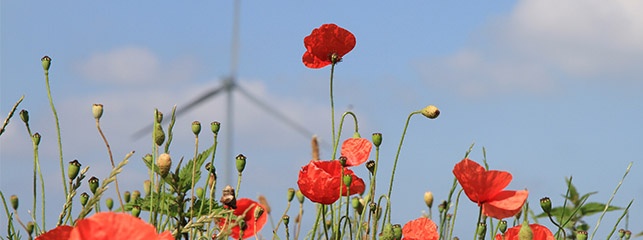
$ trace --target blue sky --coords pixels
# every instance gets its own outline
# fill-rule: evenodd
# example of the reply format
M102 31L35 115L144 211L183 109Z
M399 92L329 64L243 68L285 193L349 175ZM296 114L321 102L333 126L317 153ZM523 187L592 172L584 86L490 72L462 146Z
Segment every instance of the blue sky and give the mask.
M425 191L433 191L438 202L446 197L453 178L451 171L472 142L476 144L471 159L482 161L482 147L486 147L490 168L511 171L514 179L508 189L529 189L532 206L547 195L559 206L565 191L564 178L571 175L580 192L599 191L590 200L606 203L629 163L635 162L613 203L622 207L635 198L629 219L633 232L643 219L643 183L639 150L642 143L643 95L643 3L636 1L582 1L526 0L485 2L408 1L396 4L336 1L316 2L241 2L238 82L243 88L325 139L330 139L330 117L328 95L329 68L310 70L301 63L304 37L321 24L333 22L356 34L357 44L335 71L335 105L339 114L350 109L358 115L362 137L378 131L383 134L381 174L389 171L407 114L430 104L438 105L443 114L433 121L417 116L412 119L400 157L393 196L393 221L402 224L419 216L425 209L422 196ZM30 111L32 130L43 135L40 156L47 182L48 227L52 226L63 202L53 119L47 98L39 59L46 54L53 58L50 76L54 98L60 116L65 162L77 159L90 168L89 174L103 179L109 171L107 154L92 119L91 104L100 102L106 106L101 123L117 160L133 149L137 152L119 178L123 190L140 190L147 175L141 157L151 151L150 140L132 140L131 134L152 121L154 107L168 114L173 105L180 107L197 96L221 84L221 79L229 75L233 1L177 3L153 2L41 2L3 1L1 7L0 108L3 118L21 95L26 95L20 108ZM275 217L282 214L286 189L295 186L298 169L309 161L309 141L236 92L235 97L233 155L243 153L249 160L240 195L254 199L261 193L271 202ZM31 201L29 182L33 159L30 140L17 115L0 138L0 185L4 194L21 196L21 217L26 218ZM218 120L226 127L225 97L219 95L178 119L171 151L176 159L193 155L193 137L189 127L196 119L205 125ZM469 238L475 223L476 207L463 197L455 234ZM609 213L601 225L598 236L605 235L620 213ZM224 161L227 135L223 131L217 161ZM213 142L204 130L201 149ZM314 210L309 202L305 217L312 219ZM382 174L379 183L388 182L389 175ZM331 150L324 150L321 157L330 158ZM594 227L597 218L590 218L587 223ZM356 169L365 179L366 169Z

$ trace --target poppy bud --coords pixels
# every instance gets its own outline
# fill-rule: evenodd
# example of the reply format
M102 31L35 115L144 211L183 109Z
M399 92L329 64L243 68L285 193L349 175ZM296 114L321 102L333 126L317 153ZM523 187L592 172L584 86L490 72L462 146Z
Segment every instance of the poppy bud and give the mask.
M257 221L258 221L261 216L263 215L266 210L266 209L262 208L264 207L257 206L254 211L254 220ZM270 213L268 208L268 214Z
M97 189L99 185L99 179L93 176L88 180L90 191L93 193L91 194L95 194Z
M198 187L196 190L196 194L199 199L203 199L205 196L205 192L203 188L202 187Z
M131 200L132 202L136 202L137 199L139 199L141 194L140 191L136 190L134 190L131 194Z
M93 117L98 120L99 119L100 119L103 113L103 105L101 104L94 104L93 103L92 108Z
M424 193L424 201L427 206L429 209L433 207L432 206L434 198L432 192L428 191Z
M482 222L479 223L477 228L476 233L479 238L480 239L484 239L484 237L486 234L486 223Z
M286 228L288 228L289 221L290 217L288 215L284 215L282 218L283 221Z
M28 124L29 120L29 115L28 111L23 109L19 113L21 119L24 123Z
M343 182L346 187L350 187L352 180L352 176L348 174L347 174L343 176Z
M523 221L521 228L520 228L518 236L519 236L519 239L523 240L529 240L533 239L533 232L527 221Z
M29 221L26 226L26 229L30 237L33 234L34 228L35 225L33 221Z
M364 207L364 200L358 197L353 197L351 201L351 203L352 207L356 210L359 215L360 215L363 213Z
M165 153L162 153L157 159L157 160L156 164L159 169L159 173L163 179L164 178L165 178L169 172L172 164L171 157L169 154Z
M289 188L287 192L287 201L290 202L293 200L295 193L295 189L293 188Z
M145 180L143 184L145 196L149 196L151 193L151 181L149 180Z
M82 192L84 193L81 193L80 198L80 202L83 207L86 205L89 199L89 194L86 193L86 192Z
M159 109L155 109L155 122L159 124L162 122L163 118L163 113L159 111L157 110Z
M437 107L433 105L429 105L421 110L422 115L423 115L428 118L433 119L437 118L439 116L440 112L440 111Z
M17 210L19 206L19 199L17 195L11 195L10 198L11 205L14 210Z
M587 231L576 231L576 239L579 240L586 240L588 236L587 235Z
M191 126L192 130L193 133L198 136L201 130L201 125L199 121L194 121Z
M394 237L393 228L392 224L388 223L387 222L384 226L382 231L380 235L380 239L385 240L392 240L396 239Z
M147 163L152 163L153 160L153 156L152 155L148 153L149 154L147 154L141 159L145 160L143 161Z
M74 160L70 162L69 161L68 172L68 178L71 180L75 179L77 176L80 170L81 164L77 161L79 160Z
M108 209L110 211L112 210L114 202L112 198L107 198L105 202Z
M394 239L398 240L402 239L402 228L400 224L394 224L393 227L393 231Z
M205 168L208 172L213 173L215 173L216 169L210 162L209 162L205 164Z
M246 164L246 158L243 154L239 154L236 158L236 167L239 173L242 173L245 168Z
M41 58L42 66L44 71L47 72L48 72L49 69L51 64L51 58L49 56L45 56Z
M131 212L132 216L137 217L137 219L140 215L141 211L141 207L137 205L134 205L132 208Z
M439 213L443 213L446 209L447 205L447 203L448 202L444 201L442 203L438 205L438 207Z
M269 215L271 213L271 209L269 204L265 196L261 195L259 195L258 200L260 204L264 207L265 207L265 212L266 210Z
M546 197L540 199L540 205L543 211L548 215L550 215L552 207L552 204L550 198Z
M382 134L380 133L373 133L372 135L372 139L373 145L376 145L374 146L379 147L381 145L382 141Z
M153 134L155 143L158 145L156 146L161 146L164 142L165 138L165 134L163 129L161 125L159 124L158 123L155 127L155 129Z
M311 141L312 151L312 160L320 160L320 154L319 145L318 141L317 136L313 136Z
M374 174L375 167L376 165L375 161L371 160L370 160L368 161L367 161L365 165L367 169L368 169L371 174Z
M298 189L295 193L295 194L297 198L299 203L302 204L303 204L305 199L303 193L299 190Z
M507 221L505 220L501 220L499 223L499 228L500 232L504 234L507 229Z
M213 133L213 134L217 135L220 129L220 123L215 121L216 122L211 122L211 130Z
M123 195L123 196L125 203L129 203L131 199L131 192L127 191L125 191Z
M37 133L34 133L32 137L33 141L33 143L37 146L38 146L41 140L41 136L40 134L36 132Z

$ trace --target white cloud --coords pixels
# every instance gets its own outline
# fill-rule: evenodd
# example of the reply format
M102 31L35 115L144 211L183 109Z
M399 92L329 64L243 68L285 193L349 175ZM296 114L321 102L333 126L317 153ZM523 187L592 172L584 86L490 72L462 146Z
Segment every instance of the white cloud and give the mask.
M140 85L154 82L159 83L171 81L178 81L191 79L198 67L197 61L192 58L187 57L175 59L168 61L163 61L153 52L146 48L140 47L121 47L105 52L101 52L95 53L82 62L78 63L76 67L78 72L84 77L90 80L101 82L107 82L111 84L128 85Z
M643 60L643 14L643 2L622 0L612 1L588 0L559 1L553 0L523 0L518 2L512 12L489 23L482 30L469 44L451 55L420 62L418 68L431 86L449 90L464 95L472 95L476 96L511 92L540 94L558 90L565 85L586 83L592 81L614 83L636 83L643 73L640 64Z

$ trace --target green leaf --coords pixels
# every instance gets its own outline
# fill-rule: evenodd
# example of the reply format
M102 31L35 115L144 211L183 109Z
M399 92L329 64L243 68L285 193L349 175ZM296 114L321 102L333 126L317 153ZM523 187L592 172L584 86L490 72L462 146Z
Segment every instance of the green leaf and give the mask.
M579 195L577 190L571 181L572 181L571 178L565 178L568 189L569 195L567 196L563 196L566 198L570 201L575 205L577 205L580 203L579 199Z
M194 179L195 183L199 181L201 174L201 169L204 163L208 158L213 151L215 146L211 146L211 147L202 152L196 156L196 158L189 160L185 166L180 169L179 174L179 185L183 193L186 193L192 186L192 181L193 167L196 164Z
M589 216L593 214L602 212L605 208L605 204L596 202L591 202L583 205L580 210L582 215L585 216ZM622 209L621 207L613 206L609 206L606 211L613 211Z

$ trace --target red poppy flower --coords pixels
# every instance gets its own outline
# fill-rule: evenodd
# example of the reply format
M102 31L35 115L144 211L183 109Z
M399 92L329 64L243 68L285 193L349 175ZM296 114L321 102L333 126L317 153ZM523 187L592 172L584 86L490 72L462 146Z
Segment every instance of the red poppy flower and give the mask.
M352 50L356 43L355 36L349 31L334 24L324 24L318 28L314 29L310 35L304 38L304 44L307 50L302 57L303 63L310 68L321 68L341 60L343 56Z
M256 221L254 216L256 208L261 207L265 210L266 208L260 204L250 199L246 198L241 198L236 200L237 207L232 213L237 216L242 216L245 222L247 227L243 233L243 239L249 238L254 236L255 232L259 232L263 227L267 220L267 214L265 211ZM239 239L240 227L236 224L231 230L230 236L234 239ZM218 220L218 224L221 229L225 227L227 219L223 218ZM236 222L232 219L231 222L233 224Z
M347 168L344 168L344 175L349 175L352 177L352 181L350 185L350 195L347 191L347 189L343 182L342 171L342 167L339 161L335 160L325 161L318 161L314 160L300 170L297 183L302 194L313 202L324 204L331 204L339 199L340 186L342 189L342 195L347 196L364 192L365 188L364 181L355 175L353 171Z
M349 138L343 142L341 150L341 156L347 157L346 166L356 166L361 164L367 161L370 155L372 148L372 143L368 140L364 138Z
M518 191L502 190L510 183L512 176L509 172L493 170L488 171L483 167L477 163L469 159L464 159L455 165L453 172L458 181L471 201L476 203L483 208L483 213L487 216L492 217L497 219L501 219L513 216L520 211L528 196L528 191L524 190Z
M36 240L56 240L65 239L63 240L69 239L70 234L73 229L73 227L65 225L62 225L48 231L44 233L37 237L36 236Z
M402 240L435 240L439 239L439 235L437 231L437 226L431 219L424 217L420 217L420 218L410 221L403 226L402 230L403 236Z
M75 228L71 231L69 240L98 240L121 239L138 239L142 240L147 239L170 240L174 238L170 232L166 231L160 234L157 233L155 227L141 219L125 213L105 212L99 212L88 218L78 221Z
M529 226L533 233L533 240L553 240L555 239L552 232L549 229L542 225L536 224L530 224ZM495 237L496 240L518 240L519 238L519 232L522 225L518 225L508 229L507 230L504 235L504 239L502 234L497 234Z

